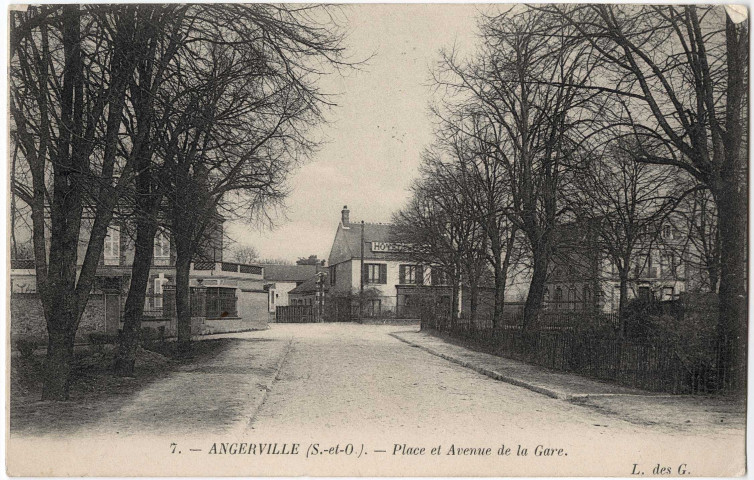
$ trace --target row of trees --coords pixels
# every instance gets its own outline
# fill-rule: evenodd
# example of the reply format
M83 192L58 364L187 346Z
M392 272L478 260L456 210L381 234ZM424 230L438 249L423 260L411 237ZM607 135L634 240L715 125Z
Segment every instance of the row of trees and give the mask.
M11 141L14 149L13 192L30 211L33 249L37 282L49 333L43 393L44 399L65 399L68 395L74 338L92 288L109 226L116 221L134 237L135 251L116 366L117 373L132 376L155 236L160 229L170 233L176 253L176 302L179 343L190 344L189 269L219 218L235 216L251 219L284 196L287 171L316 148L309 129L321 121L332 100L318 86L319 76L346 66L336 11L327 8L271 5L172 5L92 5L34 6L12 12L10 20Z
M724 366L733 370L739 387L745 385L747 315L746 308L746 201L748 74L748 25L728 15L724 7L624 6L517 6L480 18L477 48L470 56L444 50L433 76L439 99L432 109L437 122L435 143L425 151L424 165L408 205L396 217L403 240L423 245L418 260L434 264L448 272L455 289L463 279L473 291L484 272L492 271L496 287L494 325L501 321L505 285L512 265L524 265L531 275L523 316L524 329L532 323L542 306L548 272L561 245L563 224L577 222L596 231L597 246L616 268L620 283L620 306L624 309L632 267L652 243L660 241L657 228L671 215L688 240L668 245L686 258L693 257L705 270L708 289L719 294L718 336L724 351Z

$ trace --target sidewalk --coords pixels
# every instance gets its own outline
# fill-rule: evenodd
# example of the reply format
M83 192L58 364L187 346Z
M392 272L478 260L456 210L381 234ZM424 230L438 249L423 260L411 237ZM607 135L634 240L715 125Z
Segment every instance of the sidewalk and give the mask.
M746 429L746 404L725 398L706 396L674 395L652 392L611 384L572 374L559 372L509 359L471 350L465 347L447 342L440 338L421 331L397 331L389 334L410 345L498 380L531 390L553 398L563 400L597 409L605 413L617 415L626 420L643 425L657 424L687 430L697 427L701 429L715 428L733 432Z
M291 335L270 330L244 333L213 335L213 338L203 338L201 343L214 341L223 343L207 354L183 361L171 360L152 352L145 352L166 362L158 376L141 375L134 378L115 377L107 370L98 370L77 383L72 390L70 402L43 402L29 399L23 400L15 399L11 409L11 433L18 436L73 435L100 436L138 436L143 434L162 436L191 436L211 434L239 434L247 431L251 419L265 400L273 386L293 343Z

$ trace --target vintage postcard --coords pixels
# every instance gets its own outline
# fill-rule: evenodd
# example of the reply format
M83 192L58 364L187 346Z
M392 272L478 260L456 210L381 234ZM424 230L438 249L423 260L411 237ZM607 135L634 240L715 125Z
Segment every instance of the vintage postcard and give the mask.
M724 477L745 475L748 308L749 21L747 8L733 5L489 4L297 4L285 3L53 4L13 5L8 10L7 212L6 461L9 476L515 476Z

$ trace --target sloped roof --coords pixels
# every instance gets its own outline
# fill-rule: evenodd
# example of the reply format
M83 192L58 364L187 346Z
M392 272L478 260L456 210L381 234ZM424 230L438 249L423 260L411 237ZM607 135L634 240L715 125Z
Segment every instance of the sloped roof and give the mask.
M339 223L329 258L329 265L333 265L348 260L361 257L361 222L351 222L348 228L344 228L342 224ZM401 258L402 255L398 253L380 252L373 252L371 249L371 242L393 242L395 238L393 230L395 225L383 223L368 223L364 222L364 255L365 259L380 259L384 260Z
M290 294L309 294L314 293L318 290L317 281L317 275L315 275L293 289L287 293ZM328 291L330 287L329 282L325 281L323 284L323 290Z
M315 265L291 265L271 264L269 265L264 265L264 279L274 281L296 281L294 282L304 281L308 279L325 268Z

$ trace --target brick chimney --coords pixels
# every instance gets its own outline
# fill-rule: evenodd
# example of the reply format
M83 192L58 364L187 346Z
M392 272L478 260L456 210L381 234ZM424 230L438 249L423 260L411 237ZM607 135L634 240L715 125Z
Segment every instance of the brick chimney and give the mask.
M348 227L350 223L349 217L350 211L347 206L346 204L341 212L341 222L344 227Z

